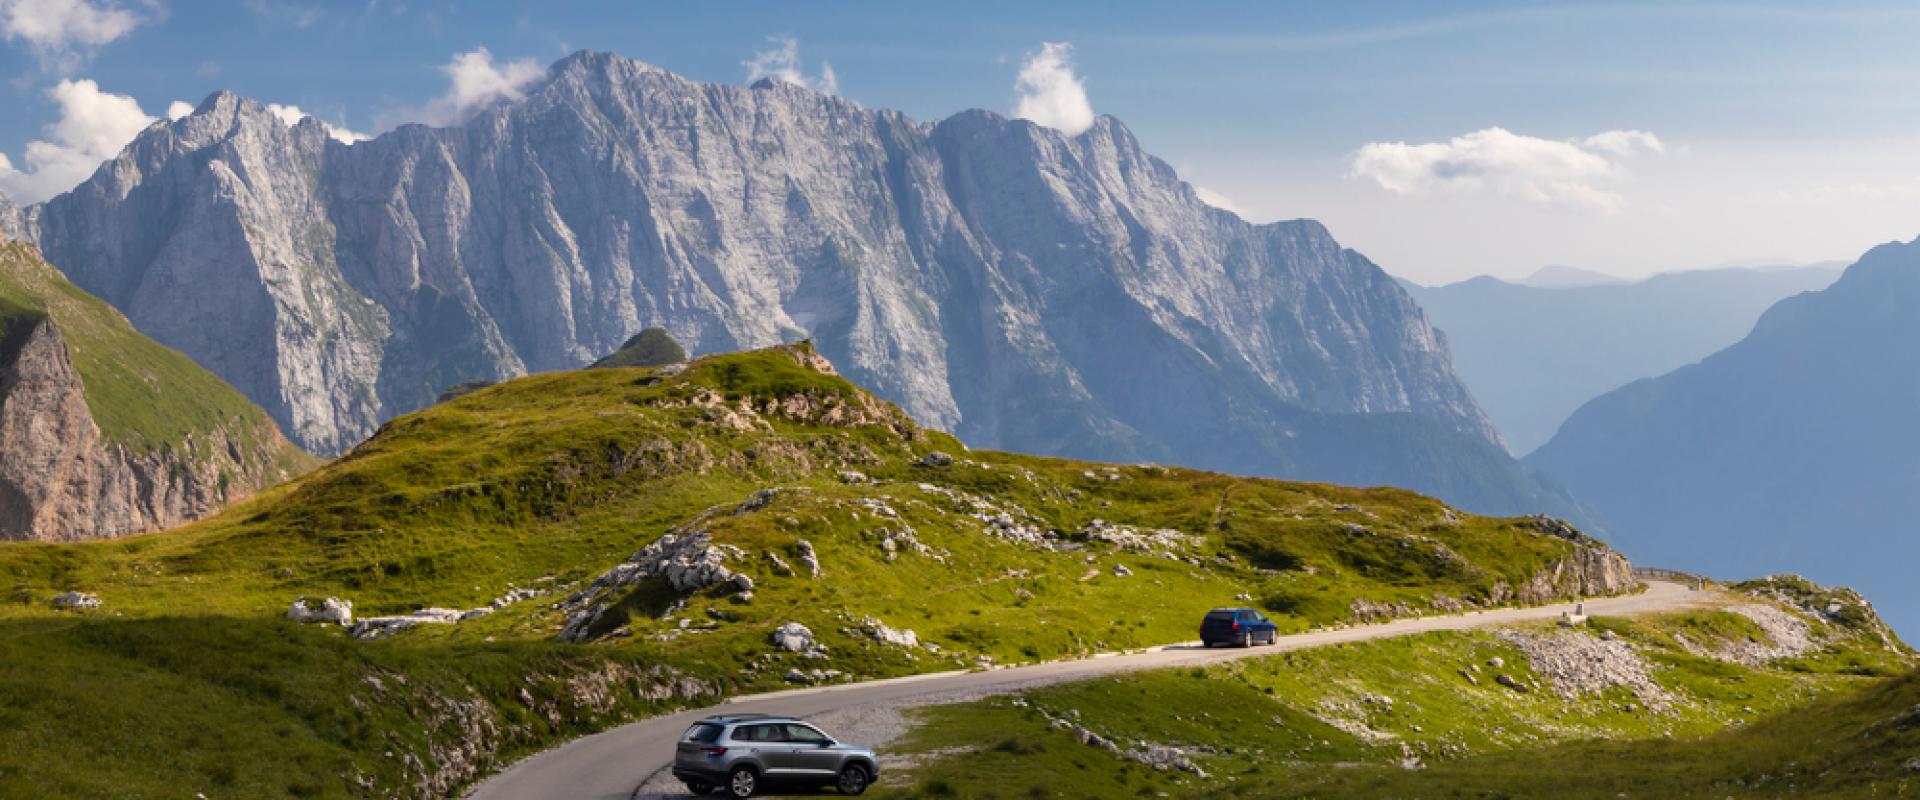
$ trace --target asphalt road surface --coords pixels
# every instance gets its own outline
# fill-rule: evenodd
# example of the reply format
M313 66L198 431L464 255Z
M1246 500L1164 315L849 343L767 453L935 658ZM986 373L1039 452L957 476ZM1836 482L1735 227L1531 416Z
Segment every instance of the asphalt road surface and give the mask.
M670 763L675 742L693 721L716 712L780 714L803 718L868 704L918 705L919 701L1010 692L1038 685L1084 679L1125 671L1207 664L1341 643L1554 618L1573 608L1573 604L1499 609L1453 615L1417 618L1339 629L1313 631L1280 637L1274 645L1249 648L1204 649L1196 643L1175 644L1147 651L984 671L942 673L743 696L719 705L651 718L578 739L526 759L478 786L469 796L470 800L630 800L639 785ZM1708 602L1710 595L1673 582L1647 581L1648 590L1638 595L1585 601L1587 614L1623 615L1671 610Z

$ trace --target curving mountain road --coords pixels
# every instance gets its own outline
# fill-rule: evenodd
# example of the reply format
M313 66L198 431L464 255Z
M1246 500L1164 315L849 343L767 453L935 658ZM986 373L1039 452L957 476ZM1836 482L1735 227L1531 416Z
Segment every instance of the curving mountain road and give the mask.
M1191 642L1146 651L979 672L951 672L744 696L716 706L647 719L573 741L524 760L480 785L469 796L470 800L630 800L639 785L667 765L676 739L693 721L717 711L778 714L807 717L869 704L918 705L945 697L1005 693L1036 685L1083 679L1123 671L1215 663L1297 649L1413 634L1556 618L1573 604L1501 609L1446 616L1415 618L1349 628L1313 631L1281 637L1275 645L1241 649L1204 649ZM1648 589L1641 594L1585 601L1588 614L1623 615L1672 610L1705 603L1712 595L1667 581L1647 581Z

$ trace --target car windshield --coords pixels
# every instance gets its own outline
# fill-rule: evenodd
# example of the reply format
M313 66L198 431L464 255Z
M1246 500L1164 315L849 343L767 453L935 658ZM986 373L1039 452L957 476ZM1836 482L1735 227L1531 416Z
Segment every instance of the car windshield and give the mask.
M687 741L705 744L715 742L723 729L721 726L709 723L697 723L690 727L683 738Z

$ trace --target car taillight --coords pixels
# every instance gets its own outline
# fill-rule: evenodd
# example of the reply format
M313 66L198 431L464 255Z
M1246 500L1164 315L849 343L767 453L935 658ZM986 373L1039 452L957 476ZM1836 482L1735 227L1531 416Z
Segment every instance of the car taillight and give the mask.
M727 747L707 747L703 749L704 753L710 756L719 756L724 755L727 751Z
M1232 630L1236 631L1240 630L1240 625L1236 620L1232 625Z

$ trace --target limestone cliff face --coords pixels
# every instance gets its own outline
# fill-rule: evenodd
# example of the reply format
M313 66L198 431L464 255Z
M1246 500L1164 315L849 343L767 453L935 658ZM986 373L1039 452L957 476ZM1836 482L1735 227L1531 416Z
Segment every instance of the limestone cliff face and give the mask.
M1311 220L1252 225L1204 203L1112 117L1076 136L974 110L931 124L783 84L704 84L619 56L583 52L559 62L525 94L449 129L410 125L354 146L332 141L317 121L286 127L261 105L222 92L183 119L155 124L87 183L28 212L32 235L77 284L121 307L141 330L189 355L265 406L303 446L329 455L352 447L387 418L430 404L446 386L590 364L645 327L662 326L696 353L759 347L808 336L852 379L975 445L1110 460L1150 460L1261 474L1412 486L1482 511L1568 511L1501 451L1496 432L1452 372L1444 340L1395 281Z
M312 460L285 440L269 417L184 357L143 338L109 306L71 286L26 244L0 243L0 539L73 540L106 537L168 527L204 516L308 466Z
M203 516L251 493L265 478L248 465L272 462L273 449L286 446L272 427L240 438L217 428L200 441L185 441L179 453L170 448L145 453L106 441L95 423L60 329L51 319L44 319L11 333L0 346L0 538L65 541L114 536L168 527ZM246 440L258 440L266 452L241 453Z
M28 220L25 212L19 208L4 194L0 194L0 240L17 240L30 239L28 228Z

